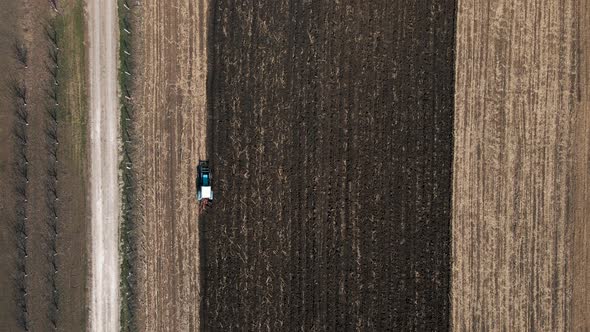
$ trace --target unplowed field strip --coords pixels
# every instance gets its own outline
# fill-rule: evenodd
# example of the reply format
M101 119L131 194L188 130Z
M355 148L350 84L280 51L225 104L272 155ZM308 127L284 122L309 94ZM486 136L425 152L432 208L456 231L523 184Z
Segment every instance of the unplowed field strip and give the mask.
M367 331L402 330L442 331L449 328L450 225L454 63L454 0L416 2L350 1L344 3L259 1L255 2L215 1L212 28L212 77L210 95L212 163L215 175L216 206L203 218L204 240L203 329L223 331L236 330L270 331L291 330Z
M570 305L572 286L571 261L573 221L571 212L572 164L572 135L577 93L576 80L578 9L574 0L559 1L555 0L496 1L460 0L458 8L456 75L454 174L453 185L453 237L452 324L456 331L568 331L572 326Z
M208 1L176 0L168 1L146 0L141 2L134 30L136 49L134 57L138 75L134 91L137 151L134 155L139 189L140 236L139 289L139 331L196 331L199 327L200 283L199 270L199 240L195 183L195 168L199 160L206 156L205 136L206 124L206 97L205 93L207 60L206 30L207 24Z
M590 331L590 216L590 88L590 5L588 1L580 0L577 10L579 21L578 26L579 50L578 54L579 96L575 119L573 147L573 205L574 236L572 265L573 277L572 308L572 326L574 331Z

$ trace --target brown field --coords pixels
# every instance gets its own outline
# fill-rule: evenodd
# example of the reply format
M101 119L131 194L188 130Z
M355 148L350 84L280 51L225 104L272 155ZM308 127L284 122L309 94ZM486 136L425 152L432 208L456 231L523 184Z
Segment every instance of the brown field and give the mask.
M134 211L138 257L132 269L138 273L134 319L139 331L309 330L520 331L590 331L590 4L583 0L465 0L316 2L312 1L132 0L132 48L131 133ZM18 299L26 301L30 331L51 330L51 291L58 290L57 331L84 331L87 327L87 249L88 243L85 52L83 0L59 0L60 14L53 12L48 1L0 0L0 239L0 331L20 331ZM48 139L48 89L53 83L48 67L50 44L43 26L58 14L61 23L58 144ZM26 196L18 192L16 120L16 100L10 88L14 79L27 86L29 111ZM215 207L204 215L199 215L195 194L195 168L199 159L210 159L214 174ZM30 52L28 69L15 60L14 39L21 40ZM25 223L27 258L18 247L17 223ZM52 201L56 206L58 233L52 238L49 232ZM16 281L24 265L26 298ZM48 151L50 144L58 145L57 163ZM56 240L57 255L49 255L51 238ZM51 165L56 166L55 182L48 181ZM58 200L48 191L54 183Z
M453 217L452 323L454 330L467 331L501 330L510 331L563 331L579 325L572 319L571 300L573 295L579 306L588 306L588 297L582 298L588 292L587 275L575 269L588 269L588 239L578 236L577 248L572 248L573 232L583 224L583 215L576 209L577 221L572 218L572 195L587 205L586 187L572 191L572 183L577 183L579 174L587 182L588 160L580 160L578 172L572 172L572 151L579 150L587 155L588 144L580 144L588 139L588 112L580 113L576 110L577 86L577 46L579 9L575 0L479 1L459 1L457 35ZM572 268L578 276L572 289ZM586 138L574 140L574 131ZM586 121L573 122L577 114ZM577 314L577 320L587 319Z
M206 34L208 10L207 1L176 0L170 1L146 0L138 8L135 29L137 34L135 63L139 77L134 93L138 144L136 153L140 211L139 232L140 261L137 267L139 271L138 292L138 329L145 331L194 331L199 329L200 286L199 261L199 239L195 185L195 168L199 159L206 156L205 136L206 97L205 93L207 58Z
M14 119L12 98L8 90L8 83L5 78L0 84L0 125L0 142L7 142L7 144L0 144L0 250L0 267L0 294L4 294L0 298L0 331L12 331L16 329L16 310L14 302L14 284L12 276L14 264L15 248L15 241L12 226L14 216L13 212L15 203L10 195L12 190L11 183L13 163L12 124ZM17 5L19 1L1 1L0 6L0 72L7 78L15 76L16 66L12 45L17 32L16 19L22 15L20 11L21 7Z
M572 327L574 331L590 331L590 201L590 176L589 172L590 168L590 2L582 0L578 9L579 17L578 29L579 47L579 64L578 68L579 82L579 95L575 119L574 131L573 158L573 230L574 234L572 268L573 278L572 307Z
M0 116L0 138L3 143L0 152L0 214L2 218L0 255L3 268L0 273L1 294L0 311L0 331L18 331L17 324L18 315L17 302L18 298L15 281L19 273L16 267L18 259L15 226L18 220L24 220L15 212L21 209L26 212L25 223L28 235L25 241L28 254L25 260L27 275L24 279L29 326L33 330L43 330L51 326L50 317L54 318L58 328L62 330L84 330L86 318L86 253L85 142L83 138L85 131L83 24L83 9L77 0L60 1L60 18L56 19L56 15L47 2L23 1L2 1L2 16L1 72L8 74L2 76L1 88L2 92ZM7 91L11 78L20 81L27 88L29 124L26 128L28 138L26 153L28 164L29 181L26 185L27 201L21 200L14 190L17 178L14 166L17 159L12 131L16 122L14 114L15 100ZM49 74L51 63L48 52L51 47L44 28L52 18L56 20L60 36L59 105L57 128L58 146L56 163L49 153L50 143L47 132L49 118L47 110L50 105L54 105L47 92L54 83ZM29 65L26 69L15 61L13 44L16 37L23 42L29 53ZM50 275L55 276L55 289L59 295L57 305L59 312L54 316L51 311L51 294L54 288L50 282ZM57 232L55 237L56 255L50 255L52 236L48 226L48 219L56 220ZM55 202L57 220L51 217L50 202ZM57 183L49 175L51 164L55 166ZM55 184L57 201L48 190ZM55 257L55 267L51 257Z
M455 2L446 0L408 1L279 2L271 0L245 2L214 1L211 32L212 77L209 92L211 126L208 135L216 196L213 209L202 217L203 327L207 331L441 331L449 329L451 186L453 103Z

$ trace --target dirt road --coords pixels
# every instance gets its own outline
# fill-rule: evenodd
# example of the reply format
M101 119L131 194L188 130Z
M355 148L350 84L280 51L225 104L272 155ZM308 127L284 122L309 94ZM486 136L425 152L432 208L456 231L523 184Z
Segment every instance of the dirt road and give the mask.
M90 331L119 331L119 293L118 235L119 203L118 172L118 122L119 116L117 94L117 59L118 25L116 17L116 1L91 0L88 6L89 38L90 50L89 54L90 90L90 163L91 167L90 174L91 232L92 242L91 246Z

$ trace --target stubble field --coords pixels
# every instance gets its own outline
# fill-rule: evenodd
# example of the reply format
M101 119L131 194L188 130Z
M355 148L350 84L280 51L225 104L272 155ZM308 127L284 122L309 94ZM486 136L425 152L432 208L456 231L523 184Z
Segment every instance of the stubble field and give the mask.
M587 186L588 125L587 90L579 81L588 79L580 63L589 61L580 52L580 40L587 39L587 30L581 30L587 17L582 14L579 1L513 1L459 1L457 37L457 78L455 108L455 137L454 164L452 316L454 330L462 331L484 330L545 331L583 330L589 326L584 322L588 307L587 291L588 242L587 235Z
M218 193L214 208L202 218L203 329L212 330L446 330L449 326L451 165L454 71L454 1L429 1L418 4L402 2L294 3L267 1L237 3L217 0L212 6L210 106L208 137L215 179L214 191Z
M175 0L171 1L146 0L134 8L133 36L134 45L133 56L137 78L131 78L135 85L132 92L134 110L133 159L136 165L134 170L137 181L137 242L139 247L137 303L137 327L144 331L194 331L199 329L200 286L199 263L199 239L198 208L195 196L195 168L199 160L206 157L205 131L206 127L206 98L205 93L207 61L206 31L208 22L208 1Z
M578 95L574 119L573 146L573 174L572 187L573 193L572 197L573 237L573 251L571 260L572 286L572 294L571 325L573 330L579 330L590 329L590 279L587 275L590 271L590 197L588 189L590 185L590 134L590 3L581 0L575 8L578 19L576 33L578 48L576 53L578 61L577 72Z

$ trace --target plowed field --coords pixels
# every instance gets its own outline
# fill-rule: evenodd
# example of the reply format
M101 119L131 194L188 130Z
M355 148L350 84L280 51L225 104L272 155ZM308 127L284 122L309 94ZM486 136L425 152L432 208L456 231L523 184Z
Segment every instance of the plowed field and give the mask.
M449 326L451 180L454 70L454 0L435 0L416 3L379 1L335 3L258 1L248 2L217 1L213 6L210 96L210 156L215 174L216 205L201 221L204 232L202 323L205 330L446 330Z

